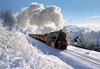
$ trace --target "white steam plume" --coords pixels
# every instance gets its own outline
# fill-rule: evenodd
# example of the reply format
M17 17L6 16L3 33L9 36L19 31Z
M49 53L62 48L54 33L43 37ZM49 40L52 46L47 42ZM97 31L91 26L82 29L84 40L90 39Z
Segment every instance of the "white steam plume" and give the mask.
M17 22L18 20L19 25L23 26L27 26L27 24L35 25L39 27L40 29L40 27L44 27L44 31L46 27L46 31L47 31L47 27L48 29L49 27L48 32L49 30L53 29L57 28L55 29L57 30L58 29L62 29L64 25L64 21L63 17L61 13L61 11L59 7L52 5L54 6L49 6L45 7L41 4L37 3L33 3L27 7L23 9L22 10L22 11L18 13L17 18ZM51 27L51 29L50 29L50 25ZM43 30L42 28L41 30Z

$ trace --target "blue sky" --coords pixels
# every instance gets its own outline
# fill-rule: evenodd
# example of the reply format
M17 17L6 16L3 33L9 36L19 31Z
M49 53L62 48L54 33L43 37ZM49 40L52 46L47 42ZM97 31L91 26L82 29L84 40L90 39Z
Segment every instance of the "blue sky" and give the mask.
M41 3L45 5L43 6L54 5L59 6L61 8L62 12L63 15L65 19L67 18L72 21L87 18L85 17L96 16L100 16L100 0L0 0L0 11L7 9L9 9L14 12L15 12L19 11L22 7L27 6L31 3L34 2Z

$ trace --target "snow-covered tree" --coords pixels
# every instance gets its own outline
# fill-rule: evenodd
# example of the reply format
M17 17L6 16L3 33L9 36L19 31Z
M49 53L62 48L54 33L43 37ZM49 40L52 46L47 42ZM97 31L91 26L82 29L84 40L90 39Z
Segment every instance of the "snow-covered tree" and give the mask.
M14 26L16 22L15 18L13 14L10 10L5 10L7 11L2 11L0 16L3 20L3 21L2 23L5 28L6 26L8 30L12 30L12 29Z
M98 36L97 32L93 31L87 31L89 32L84 32L80 33L79 38L77 40L77 44L78 46L90 49L94 49L92 50L97 49L99 48L99 43L98 42L99 40L97 34Z
M77 45L80 47L84 46L83 45L82 41L83 37L81 32L77 40Z

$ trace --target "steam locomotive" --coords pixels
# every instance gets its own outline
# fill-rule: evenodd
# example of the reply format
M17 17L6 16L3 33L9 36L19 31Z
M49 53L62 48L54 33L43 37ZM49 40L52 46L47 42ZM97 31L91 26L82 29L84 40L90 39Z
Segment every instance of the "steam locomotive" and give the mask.
M67 49L68 44L66 39L66 35L61 29L60 31L50 32L52 33L40 34L29 34L30 37L37 39L49 45L50 46L60 50L64 50Z

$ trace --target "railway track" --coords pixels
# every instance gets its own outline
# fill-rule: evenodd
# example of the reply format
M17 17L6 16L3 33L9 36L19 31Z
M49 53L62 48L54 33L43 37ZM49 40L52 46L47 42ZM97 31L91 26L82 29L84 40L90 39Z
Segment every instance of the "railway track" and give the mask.
M88 56L84 54L79 53L71 50L66 50L68 51L63 51L73 55L78 58L92 65L93 66L94 66L98 69L100 69L100 60L96 58L89 56Z

